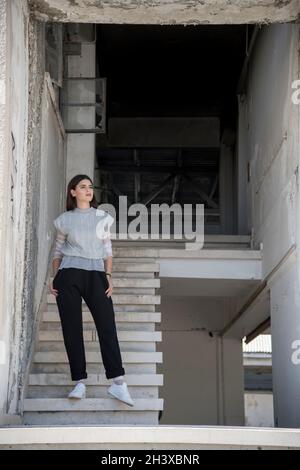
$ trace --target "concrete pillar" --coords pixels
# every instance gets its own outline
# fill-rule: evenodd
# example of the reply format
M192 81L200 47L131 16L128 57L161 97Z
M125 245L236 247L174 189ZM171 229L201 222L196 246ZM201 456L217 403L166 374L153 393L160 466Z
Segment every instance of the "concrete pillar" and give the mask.
M272 280L270 292L271 308L272 350L273 382L274 408L274 420L275 426L282 427L300 427L300 293L299 270L299 259L295 251L281 270Z
M293 104L290 110L290 121L287 128L290 136L291 145L287 152L291 168L294 163L294 171L289 184L289 192L287 193L288 207L285 211L289 217L284 214L281 218L285 223L290 236L291 244L286 260L269 282L270 288L271 316L272 342L273 391L274 403L274 426L300 428L300 422L300 254L299 250L300 244L300 201L299 178L299 158L300 136L299 132L300 118L300 104ZM295 70L295 74L291 75L299 78L299 67L300 63L299 50L299 28L294 30L295 34L293 61L292 65Z
M249 142L248 119L249 119L248 112L248 104L244 97L238 96L238 103L239 108L238 117L237 149L237 151L236 173L237 189L236 188L237 196L236 206L237 208L237 233L241 235L244 234L249 234L251 229L251 208L250 177Z
M230 426L244 426L244 381L243 358L242 341L237 338L223 337L217 338L218 344L218 353L219 359L217 363L218 391L218 424Z
M93 25L74 25L75 31L77 35L73 34L71 41L78 46L77 54L66 55L65 60L66 67L65 72L63 119L65 127L69 131L67 139L66 186L69 180L77 174L86 174L94 179L95 153L95 133L81 132L78 131L83 130L95 129L96 124L95 120L96 92L96 75L96 43L93 37ZM84 37L88 32L91 37ZM87 102L92 105L86 106ZM72 132L73 129L78 132Z
M233 201L233 151L232 147L234 139L233 133L229 130L224 133L220 149L220 164L219 168L220 178L220 212L221 234L233 234L233 210L234 206Z
M67 152L66 175L66 186L71 178L78 174L86 174L93 179L94 175L94 166L95 144L95 134L85 133L87 134L77 133L79 134L71 133L67 133Z

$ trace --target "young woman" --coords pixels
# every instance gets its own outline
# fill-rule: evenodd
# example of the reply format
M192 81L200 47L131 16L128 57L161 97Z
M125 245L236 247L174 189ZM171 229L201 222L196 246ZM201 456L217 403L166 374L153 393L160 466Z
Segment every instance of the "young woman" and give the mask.
M67 194L66 211L54 220L54 224L57 230L56 240L53 257L53 264L54 278L50 286L51 293L55 295L61 322L64 342L70 366L72 380L78 382L68 396L70 398L85 399L86 389L84 381L87 377L82 318L82 297L93 316L99 339L101 353L107 379L114 379L108 390L109 395L133 406L133 401L129 393L124 377L125 371L123 367L117 334L113 304L111 297L113 289L112 280L112 248L109 233L104 227L110 226L114 219L111 215L99 209L94 195L92 180L86 175L76 175L68 184Z

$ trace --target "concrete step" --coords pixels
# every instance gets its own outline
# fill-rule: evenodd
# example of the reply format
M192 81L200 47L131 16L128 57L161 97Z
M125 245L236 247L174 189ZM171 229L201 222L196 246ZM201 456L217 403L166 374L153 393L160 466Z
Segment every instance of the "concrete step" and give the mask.
M70 379L70 374L30 374L29 379L29 385L48 386L54 385L59 386L70 386L75 383ZM163 374L126 374L125 378L128 386L159 386L163 385ZM87 386L98 386L103 385L107 386L111 383L111 379L107 379L105 374L89 374L85 382Z
M126 342L119 341L119 343L121 354L125 352L156 352L157 348L156 346L157 342L136 342L132 341ZM42 341L38 343L37 351L41 352L60 351L65 351L65 344L61 341L54 341L50 342L46 341ZM85 351L91 351L99 352L99 341L86 341L85 344Z
M48 398L64 399L68 397L69 392L74 388L74 384L70 386L32 386L28 387L26 398L34 398L38 399L43 398L43 399ZM133 399L157 399L159 396L159 392L158 387L146 386L130 386L130 394ZM104 385L90 386L88 385L86 389L86 397L88 398L103 399L108 398L107 392L108 386Z
M113 272L115 276L117 272L118 273L135 272L135 273L146 272L158 273L160 268L160 267L159 263L154 263L150 261L148 262L131 262L127 260L126 261L122 261L116 260L113 264Z
M33 362L31 368L31 372L34 374L70 374L70 367L67 362L59 363L55 363L47 362L37 363ZM155 374L157 371L157 363L123 363L126 375L129 374ZM104 364L99 361L96 363L90 361L87 365L87 371L88 375L93 374L105 374ZM122 358L124 353L121 351Z
M134 241L112 241L112 246L113 250L114 260L116 259L120 260L124 258L135 258L139 259L142 258L148 261L149 258L152 258L154 262L159 256L159 251L155 247L149 248L141 246L133 246ZM126 244L124 246L120 246L120 243ZM144 242L147 243L147 241Z
M122 323L117 322L116 325L117 331L145 331L150 332L157 331L156 323L146 322L120 322ZM55 322L42 322L40 325L40 331L61 331L61 325L59 321ZM95 328L95 324L91 321L92 322L83 322L83 330L88 331Z
M26 398L43 398L66 398L74 386L74 382L72 382L69 375L65 374L31 374L29 378L29 385L27 391ZM159 398L159 390L158 386L162 385L163 375L151 374L141 374L140 376L136 374L126 374L126 381L130 389L130 393L133 399L155 399ZM113 380L106 378L105 374L90 374L86 380L87 398L112 398L107 395L107 390Z
M150 322L157 323L161 323L161 312L140 312L142 311L134 312L129 312L131 311L125 312L115 311L115 315L116 323L132 323L130 322L146 323ZM54 311L45 311L42 318L44 322L60 322L59 315L57 309ZM83 308L83 322L94 322L91 314L88 310Z
M44 426L57 426L68 427L73 425L77 427L82 427L93 426L97 427L100 425L111 426L133 426L140 425L145 426L154 425L154 426L158 425L160 411L138 410L133 410L127 411L130 407L124 404L127 409L104 411L105 410L97 411L59 411L55 412L49 411L26 411L23 415L23 423L27 429L29 425L46 427Z
M103 424L107 425L130 424L158 424L159 411L163 409L163 399L155 398L134 398L134 406L132 407L114 398L109 397L107 398L87 398L83 400L72 400L65 398L26 398L24 401L24 411L23 420L24 424L33 424L63 425L79 424L77 425Z
M128 331L118 331L118 337L119 341L128 342L134 341L135 342L160 342L162 339L162 333L157 331L158 332ZM63 342L63 336L61 331L55 331L39 330L38 337L39 341L48 341ZM98 337L96 329L84 331L84 341L91 342L98 342Z
M123 288L135 288L133 289L142 288L160 288L160 279L158 278L136 278L130 277L132 278L117 277L117 275L113 275L113 283L114 289ZM51 277L50 279L51 283L53 281L53 277Z
M113 294L112 296L113 304L142 305L150 304L151 305L157 305L161 303L161 295L146 295L140 294L142 295L136 294L132 295L128 294ZM47 294L47 304L56 304L56 297L52 294ZM86 305L83 300L82 305Z
M24 399L24 411L49 411L53 412L58 411L115 411L146 411L163 410L163 399L135 399L133 407L126 404L117 399L111 398L99 399L87 398L83 400L72 400L65 398L58 399L44 398L38 398L34 399Z
M162 363L162 352L126 352L128 351L122 353L122 360L124 364L124 368L126 363L138 363L142 364L149 363ZM36 352L34 355L34 363L52 363L56 364L61 363L69 363L66 353L62 351L52 351L46 352ZM92 351L86 351L86 363L103 363L102 358L100 352Z

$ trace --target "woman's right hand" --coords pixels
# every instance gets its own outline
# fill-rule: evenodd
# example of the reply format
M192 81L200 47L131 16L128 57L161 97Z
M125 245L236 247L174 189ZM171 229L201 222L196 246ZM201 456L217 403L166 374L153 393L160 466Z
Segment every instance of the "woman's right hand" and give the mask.
M53 281L50 281L49 286L49 287L51 294L53 294L55 296L59 295L58 294L58 290L53 288Z

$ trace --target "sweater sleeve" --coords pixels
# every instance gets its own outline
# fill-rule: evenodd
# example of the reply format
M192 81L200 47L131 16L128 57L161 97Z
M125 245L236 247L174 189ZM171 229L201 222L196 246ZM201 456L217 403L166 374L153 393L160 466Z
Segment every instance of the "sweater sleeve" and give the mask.
M54 223L55 228L61 233L65 235L67 235L66 219L65 214L66 213L63 213L55 219L53 223Z
M107 259L109 256L113 256L112 250L112 246L110 238L107 238L103 240L104 246L104 254L103 259Z
M67 236L61 232L59 231L57 231L57 232L54 249L53 254L53 259L60 259L64 256L63 255L61 251L62 245L63 245L65 241Z
M63 256L61 249L67 237L67 231L65 221L64 213L63 213L55 219L53 223L57 231L54 249L53 252L53 259L61 259Z
M108 219L109 229L106 233L106 237L103 239L104 247L104 254L103 259L106 260L109 256L113 256L112 250L112 246L110 234L110 228L114 221L114 218L109 214L107 215Z

